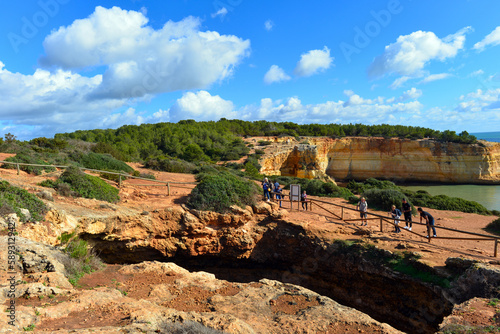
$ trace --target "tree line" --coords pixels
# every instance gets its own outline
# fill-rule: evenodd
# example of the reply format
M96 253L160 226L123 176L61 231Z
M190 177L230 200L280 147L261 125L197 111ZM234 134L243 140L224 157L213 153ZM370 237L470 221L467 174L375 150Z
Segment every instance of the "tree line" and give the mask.
M382 124L378 125L350 124L298 124L290 122L278 122L230 120L223 118L218 121L197 122L193 120L183 120L176 123L161 123L123 126L117 129L109 129L81 130L70 133L55 134L55 139L77 139L89 142L102 143L103 152L112 154L121 160L134 161L145 160L166 156L192 162L236 160L247 154L249 150L241 138L249 136L326 136L336 138L354 136L417 139L429 138L439 141L472 144L477 142L477 138L464 131L459 134L453 131L439 131L421 127Z

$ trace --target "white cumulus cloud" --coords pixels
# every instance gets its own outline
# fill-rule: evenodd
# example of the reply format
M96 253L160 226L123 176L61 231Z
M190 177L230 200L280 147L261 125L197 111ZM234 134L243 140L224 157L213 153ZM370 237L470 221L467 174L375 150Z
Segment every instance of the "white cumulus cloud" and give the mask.
M67 27L62 27L48 35L44 42L45 55L39 60L43 66L70 69L92 68L99 66L106 66L102 84L94 93L94 98L116 98L139 97L152 94L181 90L204 88L217 81L230 77L234 68L249 52L250 42L231 35L222 35L213 31L200 31L200 19L189 17L177 22L168 21L161 29L155 30L147 25L148 21L142 12L129 11L116 7L110 9L96 7L95 12L87 18L75 21Z
M219 95L213 96L208 91L199 91L195 93L191 92L186 93L179 99L178 99L170 109L169 113L170 121L175 122L185 119L195 119L199 121L217 120L224 117L230 119L235 118L239 115L234 109L233 102L222 99Z
M386 46L383 54L376 57L370 66L368 72L371 77L379 77L392 73L403 76L413 76L418 75L429 62L433 60L443 61L456 56L459 50L463 49L465 40L465 34L472 29L467 26L456 33L441 39L432 32L421 31L417 31L410 34L398 37L396 42Z
M488 46L493 46L500 45L500 26L498 26L489 34L481 41L475 44L473 48L477 50L482 51Z
M266 84L270 84L276 82L278 82L287 81L291 79L291 77L287 75L283 69L276 65L272 65L264 77L264 81Z
M326 46L321 50L311 50L306 53L301 55L301 58L298 63L293 73L298 76L310 76L319 72L327 69L331 66L334 59L333 57L330 57L330 50Z

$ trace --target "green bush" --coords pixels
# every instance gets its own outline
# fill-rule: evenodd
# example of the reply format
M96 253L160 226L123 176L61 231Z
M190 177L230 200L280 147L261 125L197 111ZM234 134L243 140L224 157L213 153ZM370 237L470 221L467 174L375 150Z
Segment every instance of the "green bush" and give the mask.
M126 156L122 153L113 147L111 144L103 142L99 142L94 146L93 146L91 150L95 153L108 154L118 160L124 161L126 160Z
M159 158L149 159L144 163L144 167L154 170L167 172L174 173L192 173L196 169L196 165L190 162L180 159L176 158L164 157L157 157Z
M257 180L262 180L263 176L263 175L259 173L259 171L255 166L255 165L249 162L246 162L244 166L246 175L247 175L251 178Z
M196 209L201 210L215 211L221 213L229 212L231 206L236 205L243 207L246 205L250 205L254 204L260 191L257 185L253 182L237 176L225 171L220 171L216 173L211 172L207 173L201 173L197 175L197 180L200 182L193 190L188 201L188 205Z
M362 182L357 182L353 180L350 180L346 187L356 194L361 194L370 189L393 189L400 190L400 188L392 182L383 180L378 180L374 178L370 178Z
M119 190L97 177L84 174L78 167L69 167L60 177L57 183L66 183L70 185L71 190L78 194L79 196L87 198L93 198L114 203L119 200L119 195L118 197Z
M500 218L497 219L487 225L485 229L491 233L495 234L500 235Z
M369 189L362 194L365 198L371 208L375 208L381 210L390 211L392 205L394 205L400 209L402 203L402 199L407 197L403 193L397 190L391 189Z
M78 284L78 280L86 274L88 274L99 269L103 266L102 262L93 249L94 248L89 247L88 242L75 236L74 238L75 233L63 235L61 237L61 245L66 243L65 252L69 255L69 259L62 261L69 275L68 279L71 284L75 286ZM64 242L62 242L64 238Z
M55 167L50 167L46 162L41 159L39 154L35 152L31 151L22 151L24 152L17 153L16 156L5 159L5 161L22 163L31 164L43 165L47 165L49 167L28 166L20 165L20 169L30 174L39 175L44 171L49 172L55 171ZM4 164L0 167L8 169L12 169L16 168L16 165L8 164Z
M122 161L116 159L112 156L108 154L104 154L91 152L87 154L74 154L72 157L81 165L86 168L98 170L112 171L117 172L133 173L133 168L132 168Z
M27 209L31 215L33 221L43 221L45 214L49 211L45 204L34 195L21 188L12 186L6 181L0 181L0 211L4 211L8 213L15 212L22 221L27 221L27 218L21 213L20 209Z

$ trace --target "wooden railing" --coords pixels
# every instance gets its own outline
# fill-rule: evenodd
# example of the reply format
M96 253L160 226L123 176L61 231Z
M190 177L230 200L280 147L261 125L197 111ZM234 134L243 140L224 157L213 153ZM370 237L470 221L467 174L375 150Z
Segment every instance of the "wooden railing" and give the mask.
M134 186L167 186L167 195L170 196L170 187L193 189L189 187L177 186L180 185L197 185L197 182L184 182L166 181L162 181L154 179L147 178L134 176L122 173L107 171L93 169L82 167L78 167L80 170L115 175L119 175L118 186L120 189L122 186L122 178L130 178L143 180L148 181L155 183L161 183L159 184L135 184ZM0 163L16 165L17 175L21 174L20 173L20 166L28 166L50 168L48 167L64 169L71 166L48 165L38 164L33 164L13 162L5 161L0 161Z
M455 229L435 225L434 228L455 232L461 234L471 235L476 237L433 237L432 238L428 227L428 237L423 236L420 234L401 227L401 231L413 234L427 240L430 243L432 239L464 240L489 241L494 241L493 257L498 257L498 246L500 242L500 237ZM327 212L343 222L356 221L361 221L361 218L349 219L345 219L344 216L345 210L354 211L359 213L361 211L354 208L342 205L321 200L308 198L307 200L308 206L307 205L308 211L313 211L313 205ZM366 212L368 216L373 218L367 218L364 220L378 220L379 224L380 232L384 232L384 223L395 227L394 219L371 212ZM280 194L284 197L288 197L288 199L282 199L280 200L275 198L274 201L282 201L290 203L290 207L292 210L295 202L297 202L297 209L300 211L302 201L292 201L289 195ZM326 205L330 205L340 209L340 213L336 213L331 210L324 207ZM427 225L419 222L412 222L412 224L427 226ZM400 223L406 222L404 219L399 219ZM275 194L277 193L271 192L271 193Z

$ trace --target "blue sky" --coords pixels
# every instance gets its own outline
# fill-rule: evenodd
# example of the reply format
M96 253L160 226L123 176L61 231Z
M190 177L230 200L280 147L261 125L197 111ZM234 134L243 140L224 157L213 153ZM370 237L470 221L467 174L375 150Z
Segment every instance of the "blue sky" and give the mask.
M181 0L159 1L136 0L126 1L26 0L3 3L0 22L0 135L10 132L19 138L52 137L56 133L99 128L116 128L126 124L176 122L182 119L217 120L221 118L250 120L289 121L300 123L332 123L397 124L429 127L434 129L475 132L500 131L500 2L496 0L449 0L319 1Z

